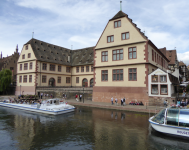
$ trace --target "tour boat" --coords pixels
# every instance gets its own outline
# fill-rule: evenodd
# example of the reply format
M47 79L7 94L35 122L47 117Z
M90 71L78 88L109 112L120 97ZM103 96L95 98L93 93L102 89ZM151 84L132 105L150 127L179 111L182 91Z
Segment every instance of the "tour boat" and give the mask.
M158 114L149 118L149 121L151 125L155 130L160 132L169 134L174 135L182 136L187 137L189 137L189 109L187 108L174 107L170 107L168 108L162 109Z
M23 110L35 112L40 112L40 113L56 115L62 114L74 111L75 107L66 103L61 102L59 99L47 99L49 100L44 100L43 99L42 104L36 103L38 104L22 104L10 103L9 100L5 100L4 102L0 102L0 106L2 106L12 108Z

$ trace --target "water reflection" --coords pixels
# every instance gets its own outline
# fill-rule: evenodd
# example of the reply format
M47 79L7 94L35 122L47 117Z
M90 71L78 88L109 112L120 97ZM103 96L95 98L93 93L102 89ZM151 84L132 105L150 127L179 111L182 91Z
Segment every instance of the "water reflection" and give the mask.
M153 150L168 149L181 148L185 149L185 146L189 146L188 144L182 141L176 145L174 139L165 139L170 141L168 142L164 140L164 135L157 135L151 134L148 121L149 115L150 114L121 111L102 109L82 107L78 107L75 112L64 115L54 116L35 113L31 113L14 109L0 107L0 149L78 149L120 149L139 150L146 149Z

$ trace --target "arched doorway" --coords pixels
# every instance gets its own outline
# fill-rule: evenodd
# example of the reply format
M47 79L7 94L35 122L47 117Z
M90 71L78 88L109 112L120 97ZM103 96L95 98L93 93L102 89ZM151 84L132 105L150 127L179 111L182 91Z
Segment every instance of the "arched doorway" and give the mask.
M82 81L82 87L88 87L88 81L85 77Z
M55 79L54 78L50 78L49 81L49 86L55 86Z
M93 77L90 81L90 87L93 87Z

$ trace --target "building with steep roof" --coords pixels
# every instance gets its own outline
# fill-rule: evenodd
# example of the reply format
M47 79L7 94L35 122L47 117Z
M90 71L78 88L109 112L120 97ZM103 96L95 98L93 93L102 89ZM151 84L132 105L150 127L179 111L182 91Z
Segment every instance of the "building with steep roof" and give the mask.
M180 78L181 82L183 82L187 81L188 75L187 77L188 73L188 69L186 65L183 61L180 61L179 64L179 68Z

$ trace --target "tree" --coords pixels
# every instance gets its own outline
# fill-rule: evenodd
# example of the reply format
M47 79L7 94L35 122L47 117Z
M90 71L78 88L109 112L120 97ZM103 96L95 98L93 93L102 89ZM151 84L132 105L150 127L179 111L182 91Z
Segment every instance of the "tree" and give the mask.
M7 69L2 69L4 70L0 71L0 91L3 92L7 90L8 89L9 89L12 79L12 74L11 70Z

